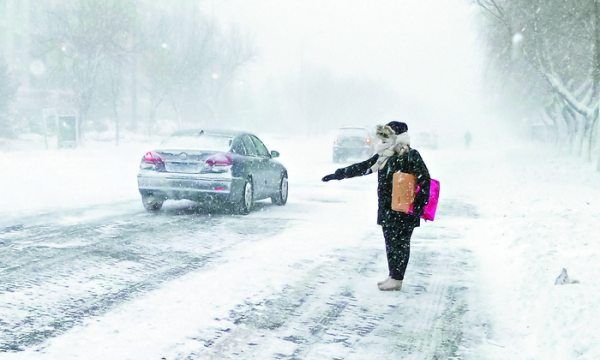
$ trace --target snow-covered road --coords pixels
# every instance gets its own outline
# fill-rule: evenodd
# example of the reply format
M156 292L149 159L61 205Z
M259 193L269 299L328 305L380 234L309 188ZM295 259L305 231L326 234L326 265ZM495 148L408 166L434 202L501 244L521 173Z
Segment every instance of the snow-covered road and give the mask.
M381 236L377 228L362 221L349 225L346 216L326 216L324 209L351 213L360 196L351 201L305 199L305 204L291 204L285 209L262 203L257 213L244 217L208 213L203 209L175 203L156 216L140 210L137 202L44 216L1 228L3 246L0 299L2 324L2 350L28 350L49 343L48 354L53 358L156 358L156 354L169 358L234 358L242 354L244 358L363 358L371 354L446 358L460 353L470 339L465 337L462 318L468 307L465 294L470 285L464 276L469 270L469 253L452 245L452 241L461 238L460 229L442 226L418 231L414 239L410 278L400 300L397 294L380 294L374 282L385 275ZM178 278L189 289L184 304L173 308L177 290L163 301L162 284ZM186 337L169 336L169 327L175 327L189 317L199 316ZM113 320L108 328L102 319L114 309L127 319ZM164 335L159 348L154 338L143 344L151 331L147 325ZM172 310L167 318L171 325L160 326L165 314L154 314L162 307ZM338 233L346 239L328 239L320 230L328 226L325 235ZM446 217L465 215L456 208L444 211ZM185 310L185 306L203 309L196 315ZM363 188L350 186L349 193L363 193ZM279 254L305 245L311 249ZM243 274L241 278L231 278L230 272ZM128 348L128 340L135 341L135 346ZM31 353L21 353L26 359Z
M415 230L407 276L402 292L381 293L375 284L387 274L382 235L376 223L375 178L367 177L323 184L319 178L336 167L328 161L328 143L322 139L290 141L274 138L267 142L282 153L290 174L290 201L284 208L261 202L249 216L236 216L179 202L168 203L158 214L146 214L129 183L122 185L114 199L86 197L88 203L64 208L33 208L28 214L2 214L0 231L0 359L374 359L378 358L419 359L495 359L508 358L531 359L556 351L564 358L586 357L599 351L592 336L577 336L577 331L587 327L572 314L583 314L592 321L599 302L577 296L597 288L591 260L598 251L592 246L585 256L578 252L564 253L565 247L588 244L587 236L599 207L594 201L596 176L580 170L579 184L586 187L584 207L578 210L579 197L555 193L562 187L552 179L555 164L538 162L544 155L533 152L522 159L511 155L521 149L485 154L454 148L441 151L421 150L433 175L443 182L438 219ZM582 284L559 287L552 285L561 265L570 267ZM581 227L569 240L553 233L577 218ZM40 194L44 204L57 203L56 194ZM61 153L57 163L66 163L78 153ZM547 208L547 194L557 195L555 207ZM512 205L529 198L527 212ZM138 154L123 156L135 169ZM537 168L534 179L527 179L534 163ZM87 187L73 188L72 199ZM115 166L116 172L128 167L123 162ZM516 175L507 180L499 177L507 172ZM565 324L574 334L560 332ZM554 159L562 164L573 163L566 159ZM578 173L568 166L562 172Z
M0 225L0 242L4 250L0 255L0 349L9 358L149 359L154 358L180 359L213 358L361 358L377 356L411 358L445 358L467 353L482 335L472 331L473 320L464 320L469 308L467 293L471 285L472 254L461 244L465 223L478 217L473 204L456 201L440 208L440 222L423 226L415 232L409 275L402 293L380 293L374 283L387 275L382 235L375 223L375 183L371 177L330 184L319 183L320 176L335 167L326 160L316 162L303 155L289 163L292 192L288 206L278 207L262 201L250 216L235 216L181 202L168 203L159 214L147 214L135 199L71 210L42 211L28 216L10 217Z
M0 227L0 236L4 250L1 254L0 288L1 350L20 350L57 335L88 317L101 314L140 294L153 289L164 282L201 268L211 262L218 261L223 251L243 241L252 241L280 231L288 223L287 219L270 218L268 223L259 218L236 218L229 216L208 216L203 209L170 207L157 216L146 213L135 201L95 207L91 209L27 218L20 223Z

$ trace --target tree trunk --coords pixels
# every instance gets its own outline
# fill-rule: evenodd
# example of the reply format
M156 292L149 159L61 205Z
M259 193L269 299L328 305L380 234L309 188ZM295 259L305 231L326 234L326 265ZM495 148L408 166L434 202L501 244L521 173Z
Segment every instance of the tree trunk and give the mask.
M132 131L137 131L138 125L138 87L137 64L137 58L135 53L133 56L133 64L131 72L131 115L131 121L130 126Z
M600 120L600 110L595 112L595 116L593 120L591 125L590 130L588 141L589 141L588 147L589 153L589 161L593 161L594 154L598 152L600 149L598 146L598 133L600 125L599 118ZM600 156L599 159L600 162Z
M597 123L599 114L597 109L594 114L594 118L591 120L591 124L589 126L589 130L587 135L587 139L586 139L588 143L587 160L591 162L592 160L592 154L594 149L595 141L595 133L596 135L595 128L597 127Z
M151 137L152 133L152 129L154 125L156 118L156 114L157 110L155 106L151 106L150 112L149 115L149 122L146 127L147 129L147 133L148 137Z
M545 108L545 113L548 118L552 121L553 136L553 140L555 145L559 145L560 143L560 125L553 108L550 106Z
M562 112L562 116L565 122L567 129L567 137L569 152L573 153L574 150L577 131L576 126L576 120L572 111L567 105L563 108Z
M593 76L593 84L592 103L596 105L600 103L600 7L599 0L594 0L594 48L593 71L592 78ZM588 160L591 161L592 159L593 146L594 142L595 130L599 115L597 107L594 112L593 119L589 119L591 120L589 135L588 156Z
M589 125L591 120L583 116L579 122L581 123L578 130L579 136L578 140L579 144L579 148L578 153L579 156L584 156L586 142L589 131L590 126Z
M179 107L174 99L171 102L173 110L175 111L177 123L177 129L180 130L181 130L183 126L182 121L182 116L181 116Z

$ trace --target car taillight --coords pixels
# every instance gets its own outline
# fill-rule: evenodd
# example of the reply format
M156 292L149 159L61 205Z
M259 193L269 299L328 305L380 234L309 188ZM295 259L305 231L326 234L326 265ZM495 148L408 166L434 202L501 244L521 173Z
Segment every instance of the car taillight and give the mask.
M211 156L205 160L206 167L208 171L215 172L225 172L229 170L233 164L233 160L231 154L227 153L218 153Z
M371 140L368 136L366 139L365 137L365 144L369 144L367 145L371 144Z
M140 166L141 169L161 171L165 170L165 166L163 161L159 154L153 151L148 151L143 157Z

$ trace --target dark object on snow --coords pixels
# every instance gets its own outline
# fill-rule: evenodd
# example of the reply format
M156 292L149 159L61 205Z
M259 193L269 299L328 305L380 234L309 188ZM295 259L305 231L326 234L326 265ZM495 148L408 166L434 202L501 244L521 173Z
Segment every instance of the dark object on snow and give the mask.
M560 274L555 280L555 285L561 285L578 283L580 282L577 280L570 279L567 272L566 268L563 268Z
M75 116L59 116L57 119L57 146L59 149L68 148L76 148L80 140L78 131L79 127L79 118Z

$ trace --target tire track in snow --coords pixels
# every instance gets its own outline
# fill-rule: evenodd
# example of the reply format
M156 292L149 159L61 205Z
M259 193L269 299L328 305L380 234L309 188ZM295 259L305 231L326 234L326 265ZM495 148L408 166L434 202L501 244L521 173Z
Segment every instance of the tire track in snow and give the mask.
M257 240L263 236L276 233L287 226L288 219L265 219L268 213L253 215L246 217L213 216L200 209L168 209L156 215L137 212L127 215L107 216L85 222L65 225L41 223L4 228L0 233L2 251L0 257L0 351L19 351L57 335L80 323L85 317L101 315L115 306L140 294L156 288L162 283L203 267L217 260L222 252L242 242Z
M470 327L485 328L485 324L473 324L464 319L469 307L467 296L470 285L467 274L473 271L469 252L457 246L451 240L460 238L460 230L452 226L438 227L435 232L417 230L413 239L412 255L403 292L379 293L374 281L381 273L381 266L385 261L382 246L363 246L335 251L328 259L302 262L291 266L302 271L302 276L286 285L278 292L266 296L254 295L231 310L228 317L214 319L215 323L181 345L166 359L229 358L275 359L361 359L366 358L441 359L460 358L481 340L486 334L465 334ZM377 232L368 235L366 240L375 238L382 243L381 235ZM455 210L463 215L462 207L458 203ZM453 210L448 210L446 216L452 216Z

